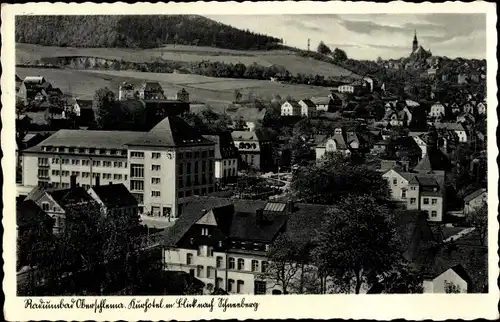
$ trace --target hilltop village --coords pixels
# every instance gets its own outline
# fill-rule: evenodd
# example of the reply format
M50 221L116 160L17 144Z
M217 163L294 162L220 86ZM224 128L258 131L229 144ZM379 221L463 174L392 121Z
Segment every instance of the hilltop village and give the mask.
M408 57L397 60L379 60L370 63L344 60L344 67L354 70L352 79L338 80L338 86L325 85L322 97L283 97L277 92L271 100L260 99L258 92L246 97L236 89L233 102L221 112L202 101L192 102L188 87L179 90L162 87L159 82L121 83L115 88L96 88L93 99L82 99L72 93L53 86L53 81L40 74L16 79L16 123L18 270L19 294L40 295L87 294L293 294L356 293L487 293L487 202L486 61L442 58L421 47L415 33ZM290 74L276 74L268 82L292 83Z

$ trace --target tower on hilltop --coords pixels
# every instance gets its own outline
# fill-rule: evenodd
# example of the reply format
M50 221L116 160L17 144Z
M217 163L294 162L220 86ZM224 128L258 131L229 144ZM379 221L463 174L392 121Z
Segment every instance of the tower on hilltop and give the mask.
M412 53L416 51L418 47L418 43L416 30L415 30L413 42Z

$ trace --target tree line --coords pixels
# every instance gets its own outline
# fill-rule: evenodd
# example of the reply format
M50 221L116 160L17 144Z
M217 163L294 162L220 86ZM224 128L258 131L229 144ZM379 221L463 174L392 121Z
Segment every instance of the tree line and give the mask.
M212 46L222 48L244 50L266 50L281 47L282 39L235 28L201 16L191 15L154 15L120 16L106 16L102 15L90 16L75 15L77 16L17 16L15 24L15 42L28 43L48 46L93 47L154 48L167 44L176 44L202 46Z

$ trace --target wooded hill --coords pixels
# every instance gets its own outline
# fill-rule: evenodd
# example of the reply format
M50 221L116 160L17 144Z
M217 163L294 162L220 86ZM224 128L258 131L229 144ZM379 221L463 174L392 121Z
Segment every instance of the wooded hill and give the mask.
M273 49L281 47L282 39L277 38L238 29L201 16L191 15L147 15L127 16L98 15L94 16L16 16L15 31L16 42L42 45L46 46L75 47L97 47L152 48L167 44L175 44L205 46L242 50L260 50Z

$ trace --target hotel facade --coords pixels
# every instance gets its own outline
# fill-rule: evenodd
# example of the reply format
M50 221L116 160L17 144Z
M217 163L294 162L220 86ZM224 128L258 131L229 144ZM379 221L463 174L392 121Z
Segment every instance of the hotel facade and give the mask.
M61 130L37 145L22 152L23 163L22 174L22 188L41 186L60 188L70 188L70 176L76 176L77 184L87 189L96 184L124 184L138 201L140 213L153 216L175 218L182 214L182 206L185 198L195 195L204 195L214 191L214 143L204 138L194 129L178 117L172 116L164 119L149 132Z

